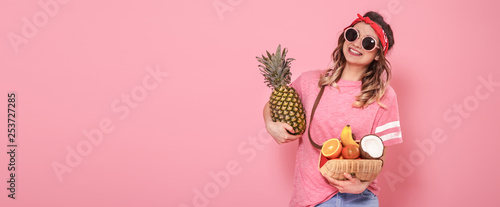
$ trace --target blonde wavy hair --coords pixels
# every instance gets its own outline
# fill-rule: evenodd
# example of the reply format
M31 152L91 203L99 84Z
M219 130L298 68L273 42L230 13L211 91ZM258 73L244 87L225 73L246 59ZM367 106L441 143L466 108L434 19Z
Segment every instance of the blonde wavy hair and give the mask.
M378 53L379 59L371 62L362 78L361 93L356 97L356 101L352 105L358 108L364 108L375 102L386 109L386 106L380 101L383 96L391 78L391 68L390 62L386 59L381 47L379 47ZM332 60L334 64L332 68L325 71L321 76L318 85L320 87L328 85L338 88L337 82L339 81L346 65L346 60L343 52L343 48L345 40L342 32L338 39L338 45L332 53ZM390 37L388 37L389 41L390 49L394 43L394 40L392 35L392 31L389 26L386 24L381 27L389 27L390 32ZM367 16L370 12L364 15ZM384 29L388 34L389 32ZM370 16L372 20L374 19Z

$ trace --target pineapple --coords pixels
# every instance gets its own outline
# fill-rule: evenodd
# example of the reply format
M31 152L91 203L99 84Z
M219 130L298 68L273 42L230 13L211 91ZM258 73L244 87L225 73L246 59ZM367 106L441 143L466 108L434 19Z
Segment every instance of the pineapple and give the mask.
M298 95L294 88L289 86L291 79L290 65L294 58L286 58L287 49L285 47L282 52L280 44L276 50L276 54L271 54L266 50L267 57L263 55L260 57L256 57L258 61L262 64L258 66L262 74L265 78L265 83L273 90L270 97L270 105L272 120L275 122L281 122L286 123L293 127L295 132L294 135L302 134L305 130L306 125L305 120L305 111Z

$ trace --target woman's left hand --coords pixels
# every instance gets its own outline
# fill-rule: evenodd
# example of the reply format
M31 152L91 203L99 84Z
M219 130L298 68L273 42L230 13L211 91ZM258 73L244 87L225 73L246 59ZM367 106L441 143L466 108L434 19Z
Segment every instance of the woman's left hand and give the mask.
M369 185L372 182L362 182L357 178L353 178L350 174L346 173L344 173L344 177L345 177L349 180L342 181L336 180L328 176L324 176L325 178L330 184L338 189L340 193L344 193L359 194L363 192Z

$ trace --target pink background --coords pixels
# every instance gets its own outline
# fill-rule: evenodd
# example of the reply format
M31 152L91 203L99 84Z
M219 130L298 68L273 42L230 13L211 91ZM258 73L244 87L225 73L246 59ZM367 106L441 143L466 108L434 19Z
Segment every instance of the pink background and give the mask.
M497 165L500 124L500 75L498 59L498 3L494 1L464 1L398 0L341 2L337 1L274 1L256 0L162 1L158 0L134 1L2 0L0 4L0 98L2 136L0 143L0 206L287 206L291 195L296 142L279 146L266 134L262 119L262 108L270 93L258 70L255 57L266 50L274 50L279 43L290 49L289 56L298 59L292 64L293 80L303 71L327 68L340 31L355 18L356 14L374 10L383 13L394 29L396 44L389 57L393 67L393 85L398 95L404 143L389 148L386 165L380 177L380 206L493 206L500 201L498 190L500 179ZM17 144L16 201L7 197L7 93L16 91ZM97 131L102 121L102 141L91 145L82 131ZM56 162L73 171L61 175L60 181L53 167ZM68 166L66 157L79 147L82 154ZM25 40L17 45L10 44L13 34ZM482 82L489 79L497 84L488 88ZM153 70L159 70L160 76L151 76Z

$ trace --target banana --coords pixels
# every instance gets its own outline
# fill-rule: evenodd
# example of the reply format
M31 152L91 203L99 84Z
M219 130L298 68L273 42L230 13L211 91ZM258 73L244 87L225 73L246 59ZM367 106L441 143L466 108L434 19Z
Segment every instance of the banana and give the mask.
M344 145L342 146L352 145L350 144L355 145L359 147L359 144L354 141L352 131L350 125L346 125L343 129L341 133L340 139L341 137L341 143Z

